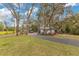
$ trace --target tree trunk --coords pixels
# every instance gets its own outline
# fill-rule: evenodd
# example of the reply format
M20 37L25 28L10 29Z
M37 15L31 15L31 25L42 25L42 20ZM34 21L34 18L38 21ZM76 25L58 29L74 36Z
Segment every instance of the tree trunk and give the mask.
M15 19L15 35L18 36L19 34L19 19Z
M29 32L29 26L30 25L26 24L25 34L27 35Z

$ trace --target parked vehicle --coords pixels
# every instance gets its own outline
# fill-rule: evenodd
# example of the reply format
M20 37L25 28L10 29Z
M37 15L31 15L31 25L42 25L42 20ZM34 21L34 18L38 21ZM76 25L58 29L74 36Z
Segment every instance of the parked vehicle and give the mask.
M54 29L52 27L51 29L48 27L40 27L40 34L45 35L54 35L56 33Z

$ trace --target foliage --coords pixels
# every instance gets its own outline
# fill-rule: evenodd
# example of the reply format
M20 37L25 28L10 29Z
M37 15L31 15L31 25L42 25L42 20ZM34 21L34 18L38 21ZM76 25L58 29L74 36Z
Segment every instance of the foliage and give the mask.
M30 24L29 29L30 27L29 32L37 32L38 31L38 27L37 20L31 20L29 24Z
M7 27L8 31L15 31L14 28L15 27L8 27L8 29Z
M61 29L65 32L64 33L74 34L77 34L78 36L79 32L79 19L78 21L79 17L78 18L79 15L77 15L79 14L75 15L64 20L65 21L61 24L65 26Z

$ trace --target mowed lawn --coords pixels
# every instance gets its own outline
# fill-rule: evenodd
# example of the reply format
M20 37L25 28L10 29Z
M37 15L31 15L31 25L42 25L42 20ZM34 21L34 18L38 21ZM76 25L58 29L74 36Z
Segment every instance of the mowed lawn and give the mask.
M53 37L66 39L70 39L79 40L79 35L75 35L65 34L56 34L58 35L54 35Z
M38 56L36 55L41 56L39 55L43 56L45 55L45 56L49 55L49 56L53 55L57 56L55 55L79 55L79 47L72 46L70 45L66 45L58 43L53 42L46 40L39 39L34 37L23 35L19 36L18 37L16 36L8 37L4 38L0 38L0 54L1 56L5 55L9 56L7 55L12 56L10 55L15 56L13 55L18 56Z

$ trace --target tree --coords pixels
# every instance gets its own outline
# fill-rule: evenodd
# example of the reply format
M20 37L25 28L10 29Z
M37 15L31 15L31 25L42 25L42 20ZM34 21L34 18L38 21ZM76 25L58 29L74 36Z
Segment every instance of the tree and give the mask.
M32 6L28 11L26 18L26 21L24 21L24 26L25 24L24 29L25 34L28 34L29 30L29 25L30 19L29 19L32 13L34 8L34 4L32 4Z
M20 21L19 16L19 12L17 12L16 7L16 5L19 7L17 8L20 8L20 4L14 4L10 3L4 3L6 4L2 4L11 12L12 15L15 19L15 29L16 33L15 33L17 37L19 33L19 19Z
M51 32L52 27L56 28L54 26L56 18L57 15L60 19L60 16L62 16L64 12L64 8L65 4L57 3L58 4L55 3L51 4L45 3L47 4L41 4L42 8L41 9L40 15L42 19L41 22L43 26L44 24L44 27L49 26Z

